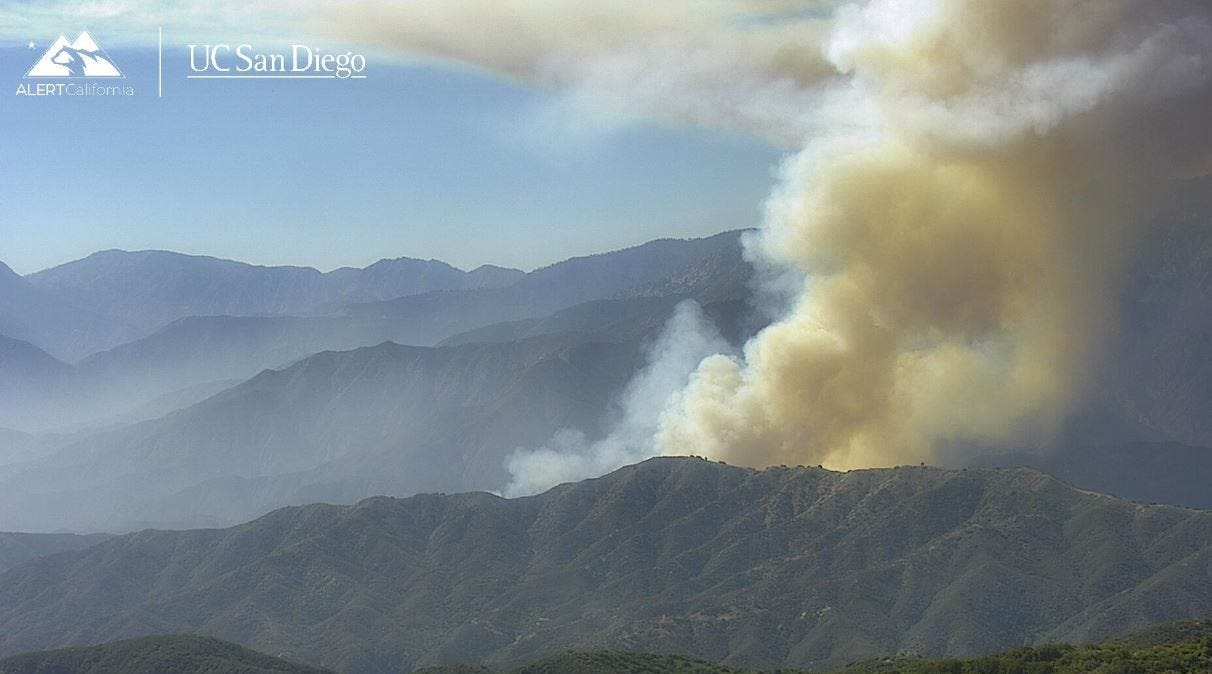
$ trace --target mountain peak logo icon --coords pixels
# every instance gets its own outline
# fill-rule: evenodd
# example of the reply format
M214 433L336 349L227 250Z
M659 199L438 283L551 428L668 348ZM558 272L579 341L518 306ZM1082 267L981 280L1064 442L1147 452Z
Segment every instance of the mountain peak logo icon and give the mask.
M69 42L64 34L60 35L24 77L67 77L71 78L88 77L124 77L105 51L86 30L82 30L78 37L73 41Z

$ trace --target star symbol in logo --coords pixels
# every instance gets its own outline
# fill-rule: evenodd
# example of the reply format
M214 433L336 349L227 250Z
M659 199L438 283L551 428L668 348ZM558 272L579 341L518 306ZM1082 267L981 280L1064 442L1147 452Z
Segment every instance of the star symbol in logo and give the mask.
M32 50L35 49L35 42L31 40L28 44L28 49Z

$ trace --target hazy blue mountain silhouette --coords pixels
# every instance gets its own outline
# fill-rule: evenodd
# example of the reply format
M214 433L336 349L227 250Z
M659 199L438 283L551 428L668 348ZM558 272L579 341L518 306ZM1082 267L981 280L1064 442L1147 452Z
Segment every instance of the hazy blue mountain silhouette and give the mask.
M160 251L131 252L110 250L30 275L26 280L34 287L75 306L87 306L130 327L121 341L140 338L178 319L195 316L317 315L338 302L385 299L435 290L478 288L509 284L522 275L520 271L486 266L467 273L440 261L403 258L381 261L362 270L343 268L325 274L308 267L266 267L215 258ZM109 343L94 345L92 352L118 345Z
M474 344L443 348L409 347L389 343L353 351L319 353L281 371L268 371L200 403L162 418L78 438L46 457L15 466L0 466L0 528L27 530L127 530L141 526L196 526L237 522L282 505L319 500L353 501L372 494L502 487L506 481L504 458L518 446L537 447L563 426L595 430L618 392L643 360L639 343L600 343L576 335L498 344Z
M28 403L20 414L5 415L0 407L0 424L36 430L127 418L130 412L156 399L202 388L215 382L249 378L265 368L277 368L319 351L352 349L387 342L424 345L449 337L457 327L477 327L502 316L501 291L491 289L435 292L414 297L451 317L447 324L416 315L240 316L193 316L177 319L147 336L91 355L77 365L67 398L40 401L40 415ZM105 253L35 276L52 288L61 273L76 281L99 275L98 290L89 286L87 299L105 306L104 298L121 286L139 287L149 305L169 314L220 308L236 313L264 308L271 314L309 304L319 295L295 283L316 283L358 292L397 293L438 282L450 283L449 274L478 283L507 283L522 272L484 266L466 275L442 263L397 260L383 261L363 270L343 269L326 274L298 268L259 268L224 261L167 254ZM648 246L564 262L540 271L558 285L580 287L573 297L598 298L616 296L620 287L658 277L670 283L666 295L647 294L631 304L652 304L647 323L633 322L629 334L612 335L609 325L582 325L605 339L630 339L663 323L675 302L687 296L714 298L718 277L696 278L694 270L720 265L714 259L723 255L733 264L741 258L735 234L703 240L657 242L658 248L679 253L654 255ZM545 293L528 280L519 292L505 289L519 315L532 315L540 307L561 306L570 299ZM251 286L244 288L260 305L237 302L231 294L233 279L246 277ZM195 267L200 281L184 283L189 290L162 287L195 275L184 271ZM613 265L623 269L643 269L631 276L602 272ZM277 279L274 292L266 293L268 279ZM109 268L134 268L128 274ZM744 303L741 295L732 295L733 302ZM531 331L540 335L551 330L540 328ZM216 275L216 269L233 272Z
M350 304L343 313L354 317L401 321L417 327L416 339L409 343L432 344L457 334L497 323L543 317L560 310L589 301L620 297L645 286L666 281L704 260L719 256L722 251L738 251L741 232L733 231L702 239L681 240L663 239L619 251L575 258L530 272L509 287L468 292L436 292L371 303Z
M104 316L82 305L78 305L37 288L0 261L0 333L11 338L29 342L59 359L74 362L99 346L111 346L121 342L130 331L122 321Z

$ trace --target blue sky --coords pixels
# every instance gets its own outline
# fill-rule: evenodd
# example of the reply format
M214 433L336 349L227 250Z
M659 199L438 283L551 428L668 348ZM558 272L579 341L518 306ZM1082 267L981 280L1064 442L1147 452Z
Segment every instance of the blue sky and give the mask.
M135 97L15 97L16 85L59 32L36 27L28 37L10 28L0 39L0 259L25 274L105 249L166 249L271 264L301 264L327 269L401 256L442 259L465 268L490 263L530 268L575 255L632 245L652 238L697 236L757 224L781 152L749 136L674 125L596 117L568 104L561 95L468 70L371 56L365 81L186 81L187 37L165 33L164 98L156 98L155 31L108 36L104 26L88 25L89 30L127 76ZM84 26L67 17L61 30L71 38ZM0 14L19 12L23 3L0 3Z

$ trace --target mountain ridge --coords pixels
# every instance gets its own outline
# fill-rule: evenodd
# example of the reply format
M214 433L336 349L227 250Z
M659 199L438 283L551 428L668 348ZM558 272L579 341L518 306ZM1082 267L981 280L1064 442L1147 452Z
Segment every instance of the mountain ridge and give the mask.
M577 257L534 270L511 286L466 293L443 291L415 295L379 302L349 304L343 309L346 315L364 317L405 319L428 326L436 341L459 333L502 322L536 318L588 301L613 298L633 288L663 280L723 248L738 248L741 231L735 230L699 239L659 239L623 250Z
M1077 490L1032 469L947 470L912 466L836 473L814 468L743 469L690 458L663 458L620 469L601 478L558 486L537 496L508 500L485 493L370 498L351 506L313 505L285 508L229 529L136 532L81 551L28 562L0 575L0 653L169 631L201 633L270 652L290 652L309 662L350 672L373 672L441 664L522 664L555 649L663 651L734 665L825 668L884 654L974 655L1030 642L1093 638L1145 624L1212 613L1212 512L1146 505Z
M435 344L461 328L477 328L501 318L544 313L546 305L559 307L582 296L601 299L618 294L619 286L630 283L628 274L613 273L604 284L595 279L598 272L575 269L581 258L545 267L541 273L562 275L560 286L579 286L575 297L548 296L562 290L535 292L533 282L515 294L510 307L498 306L499 289L433 291L411 296L413 301L446 318L446 323L419 316L283 315L192 315L192 310L239 308L228 305L230 287L221 284L215 288L219 298L192 298L190 316L160 316L169 322L146 335L90 355L78 361L67 375L62 395L39 399L40 381L12 378L13 385L25 388L19 400L0 401L0 426L11 426L29 432L98 428L114 420L129 418L158 398L223 381L250 378L266 368L280 368L316 352L373 346L388 341L422 346ZM683 273L683 257L698 264L726 249L739 259L739 242L728 233L707 240L662 240L658 246L683 251L671 257L649 251L628 265L645 269L645 274L662 278ZM156 297L207 290L211 272L204 270L202 282L188 282L182 288L155 289L159 284L134 272L122 282L132 286L132 298L149 291ZM634 339L663 323L677 298L648 298L665 304L642 324L621 326L629 331L625 339ZM362 270L336 270L329 274L385 275L379 287L386 287L396 275L389 259ZM613 268L619 256L636 255L625 251L592 255L596 266ZM167 257L234 265L248 271L250 265L204 257L157 253ZM314 269L279 267L274 272L318 278ZM594 337L619 342L621 337L604 334L610 326L595 326ZM483 265L475 273L490 276L513 272ZM678 287L686 294L705 290L692 284ZM309 293L284 280L290 293ZM165 307L178 314L184 307L169 302ZM551 332L541 328L519 338ZM88 259L104 259L107 255L99 253ZM356 281L337 281L352 288ZM117 254L122 265L128 254ZM109 282L96 284L104 290Z
M117 344L128 329L121 321L101 315L89 308L62 299L33 286L0 261L0 327L0 333L10 338L28 342L58 359L70 362L84 356L95 344L110 345Z
M150 248L142 249L110 248L96 251L84 257L25 274L18 274L1 261L0 275L5 274L4 269L9 275L27 278L42 275L65 266L86 261L91 258L121 256L161 256L170 258L193 259L224 263L259 269L277 269L313 272L323 275L365 271L379 265L394 263L435 263L463 273L471 273L482 270L526 273L520 269L487 263L466 270L437 258L421 258L409 256L402 256L391 258L381 258L363 267L344 266L325 271L310 265L280 264L260 264L214 255L187 253L165 249Z
M1085 674L1095 670L1153 674L1204 671L1212 666L1212 652L1205 647L1212 632L1212 620L1168 623L1089 645L1053 644L1018 648L965 660L928 660L911 656L886 657L855 663L829 674L953 674L957 672L1035 672L1039 674ZM317 672L312 668L268 656L217 639L187 635L152 636L91 646L23 654L0 661L0 674L108 674L114 671L154 674L216 671L264 674L271 672ZM417 674L663 674L810 674L803 670L781 668L773 672L760 672L667 654L610 651L602 652L565 652L552 654L508 672L476 665L426 667Z
M244 382L162 418L88 435L36 460L0 470L0 526L26 529L121 530L142 526L183 526L241 521L265 510L306 498L352 500L375 493L405 493L458 486L488 488L504 484L504 457L518 446L539 446L562 426L592 430L643 357L636 342L599 343L576 336L541 336L518 342L433 348L388 343L346 351L322 351L280 370L266 370ZM176 491L198 488L212 480L228 481L223 489L214 484L197 498L168 501ZM196 510L179 511L185 501L219 509L205 520L190 520ZM181 514L169 520L139 520L138 512ZM420 460L434 451L446 454L451 461L435 463ZM91 502L101 493L108 494L103 508ZM262 485L250 491L248 479Z
M108 534L52 534L13 532L0 532L0 573L8 569L33 559L65 551L83 549L112 537Z
M608 298L639 284L657 282L709 250L737 239L741 232L733 231L696 239L659 239L635 246L562 260L529 272L487 264L466 272L442 261L406 257L385 258L363 268L342 267L325 273L308 266L258 265L216 257L159 250L126 251L114 248L22 277L14 273L12 278L54 300L89 309L112 324L104 339L76 339L69 361L144 337L180 318L195 316L319 316L376 311L364 307L432 294L441 299L468 297L462 311L472 313L451 325L393 337L408 343L430 344L460 331L504 320L539 316L582 301ZM511 298L508 307L518 315L492 310L502 297ZM512 294L475 295L476 291L503 290L520 285ZM43 340L33 339L34 344L47 348ZM0 332L4 332L3 316L0 312Z
M361 269L344 268L324 273L312 267L281 265L259 265L209 256L183 254L170 251L124 251L113 248L24 277L29 284L75 305L93 307L105 315L122 318L133 327L124 342L141 336L182 317L206 315L254 316L259 315L314 315L323 306L353 299L385 299L437 289L472 288L515 281L514 271L483 273L464 272L442 261L407 258L385 259Z
M217 672L228 674L324 674L328 671L299 664L243 648L235 644L211 638L188 635L165 635L148 637L96 645L23 654L0 660L0 674L111 674L118 671L127 674L210 674Z

